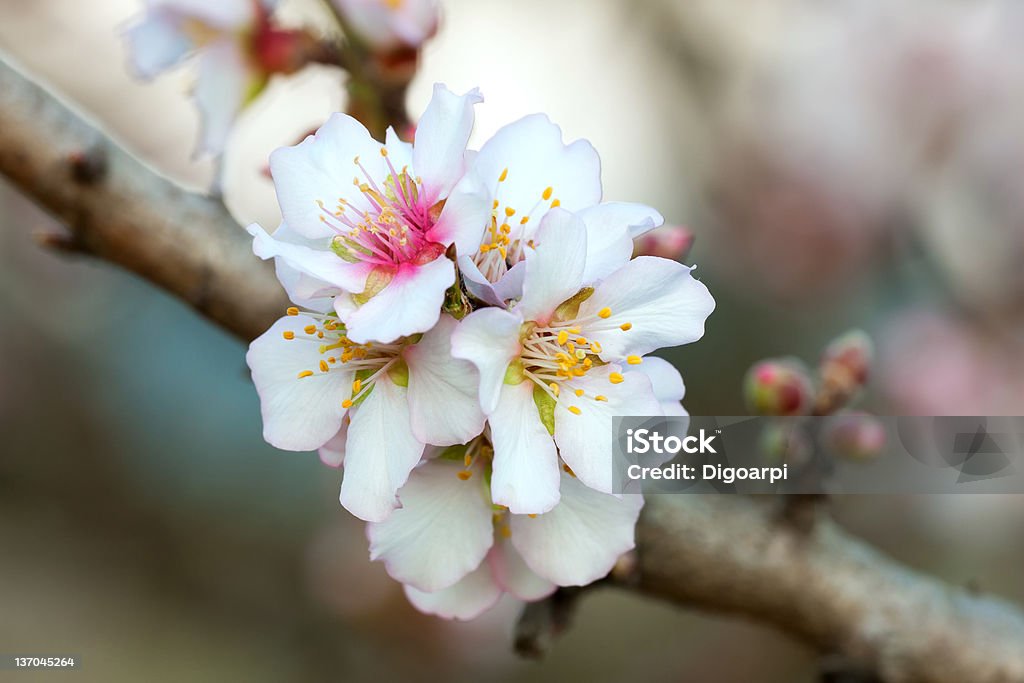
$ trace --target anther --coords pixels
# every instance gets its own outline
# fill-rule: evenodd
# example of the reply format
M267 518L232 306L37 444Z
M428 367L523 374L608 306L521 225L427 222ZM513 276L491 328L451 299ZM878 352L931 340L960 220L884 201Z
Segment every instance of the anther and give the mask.
M286 309L286 314L289 316L297 316L299 313L299 309L296 307L290 307Z
M603 319L606 319L610 317L612 313L611 309L608 307L604 307L598 312L598 316Z
M502 172L499 177L499 182L501 182L505 181L508 175L508 169L506 166Z
M628 322L621 324L619 328L623 331L628 331L632 328L632 324Z
M473 472L464 470L457 473L457 477L462 481L466 481L470 479Z
M560 206L560 200L556 198L556 199L551 202L551 208L556 208Z
M514 208L510 207L506 207L505 210L505 214L508 218L509 217L513 216L516 212Z
M327 362L326 361L321 359L319 362L319 367L321 371L325 373L329 371L329 367Z
M315 373L309 370L305 370L299 373L298 374L298 378L300 379L311 376Z
M642 357L635 355L631 355L627 357L627 363L631 365L638 365L642 363Z
M294 331L287 330L282 333L284 339L288 340L292 340L296 337Z
M585 393L583 389L576 389L574 394L578 397L582 397Z
M353 401L349 399L347 399L342 402L342 407L345 409L351 408L352 404L353 406Z
M576 415L580 415L581 413L581 409L576 406L569 406L568 409L570 412Z
M316 326L312 324L311 324L309 325L308 325L303 328L305 333L308 334L314 334L317 330Z
M543 192L542 195L542 199L546 201L550 199L553 193L553 187L548 186Z
M607 402L608 400L606 396L602 395L596 395L594 398L595 401Z
M617 372L612 372L609 376L609 381L613 384L618 384L623 382L624 378L622 374Z
M567 342L568 338L568 331L563 330L558 333L557 341L559 345L563 345Z

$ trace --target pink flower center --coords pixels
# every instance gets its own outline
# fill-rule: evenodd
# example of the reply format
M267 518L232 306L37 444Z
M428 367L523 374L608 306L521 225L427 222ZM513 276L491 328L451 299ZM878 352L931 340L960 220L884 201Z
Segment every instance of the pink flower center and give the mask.
M362 210L343 198L339 198L333 212L323 201L317 201L322 213L319 219L337 233L331 244L332 250L346 261L367 263L388 267L409 263L421 265L431 262L445 252L445 246L427 238L428 232L434 227L443 202L431 205L421 192L421 179L411 177L407 166L398 172L388 157L386 148L381 148L381 155L385 158L390 173L382 184L377 184L357 157L353 160L363 177L356 176L353 181L367 203Z

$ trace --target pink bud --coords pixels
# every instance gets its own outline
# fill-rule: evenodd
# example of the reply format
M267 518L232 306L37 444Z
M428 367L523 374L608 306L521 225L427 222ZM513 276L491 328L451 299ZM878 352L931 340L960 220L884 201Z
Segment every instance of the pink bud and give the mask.
M747 373L744 384L744 393L747 404L751 411L759 415L791 416L805 414L810 406L813 389L808 373L799 360L786 358L765 360L754 365Z
M634 240L633 257L643 255L656 256L676 260L680 260L686 257L695 241L695 237L691 230L683 226L673 225L663 225L644 234Z
M318 41L310 34L302 30L289 30L276 28L267 23L259 26L253 37L252 48L256 61L265 74L292 74L316 59L318 54L322 49Z
M869 336L861 330L854 329L838 337L828 344L822 355L819 368L823 376L840 371L849 374L850 378L862 387L866 383L874 355L874 349L873 344Z
M879 456L885 448L887 438L884 426L879 419L865 413L849 412L831 417L825 427L822 437L827 447L837 456L853 460L864 461L871 460Z

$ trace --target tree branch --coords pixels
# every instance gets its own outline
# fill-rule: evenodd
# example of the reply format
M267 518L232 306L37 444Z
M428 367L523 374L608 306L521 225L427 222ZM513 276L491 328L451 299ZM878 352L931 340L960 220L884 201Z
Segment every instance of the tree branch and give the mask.
M885 680L897 683L1019 683L1024 680L1024 615L1008 603L955 588L897 564L823 519L807 533L778 522L777 499L730 496L663 495L650 498L638 525L636 560L627 577L612 577L626 588L689 607L752 618L778 627L823 653L841 655L874 668ZM76 245L97 256L123 266L177 295L245 340L262 332L287 304L269 268L251 254L250 241L219 201L184 190L154 173L16 70L0 61L0 172L70 227Z
M891 683L1016 683L1024 681L1024 614L1007 602L954 587L900 565L843 531L833 521L822 518L808 534L779 521L776 498L679 494L651 496L638 525L638 589L644 593L690 607L745 616L777 626L825 654L836 653L869 666Z
M245 339L251 339L266 329L288 304L270 266L253 257L250 239L219 200L184 190L148 168L12 66L0 58L0 172L68 227L77 248L122 266L177 295L212 320Z

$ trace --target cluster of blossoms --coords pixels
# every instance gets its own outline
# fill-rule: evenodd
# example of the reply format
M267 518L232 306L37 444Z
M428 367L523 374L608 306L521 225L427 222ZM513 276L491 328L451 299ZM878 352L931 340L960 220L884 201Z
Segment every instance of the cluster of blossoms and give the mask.
M303 143L275 151L269 161L284 221L273 234L251 225L256 255L275 261L278 277L296 306L251 345L247 358L262 404L265 438L280 449L318 450L325 463L344 467L341 504L369 524L370 550L422 611L467 619L492 606L505 591L523 600L537 600L561 586L584 585L604 576L630 548L643 497L612 494L611 416L682 414L683 381L671 365L647 353L699 339L715 303L705 287L681 263L653 256L632 257L634 238L664 222L656 210L634 203L601 202L600 159L586 140L564 144L561 130L542 115L528 116L501 129L476 152L467 149L480 93L455 94L438 84L410 145L389 130L384 143L376 142L356 119L337 113Z
M146 13L125 31L133 68L139 76L148 80L173 67L195 53L198 61L198 75L193 94L203 120L199 151L216 156L223 152L233 125L242 110L261 93L272 75L294 73L313 61L332 61L330 46L308 30L283 28L277 24L273 15L279 0L146 0ZM347 40L357 40L371 52L385 56L404 51L414 52L436 32L439 12L436 0L332 0L331 6L350 33Z

